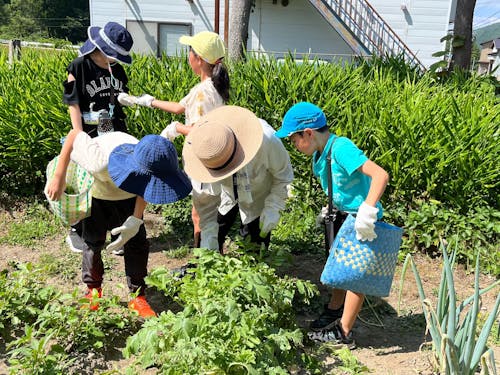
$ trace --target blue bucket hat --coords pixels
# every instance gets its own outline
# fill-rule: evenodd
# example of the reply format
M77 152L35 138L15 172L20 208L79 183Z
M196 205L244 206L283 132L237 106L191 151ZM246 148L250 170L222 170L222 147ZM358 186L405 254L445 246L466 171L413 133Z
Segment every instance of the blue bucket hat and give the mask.
M124 191L141 196L147 203L159 204L172 203L184 198L191 192L192 188L189 178L179 167L177 152L174 145L167 139L158 135L146 135L136 144L123 144L115 148L110 154L108 166L108 172L115 185Z
M302 131L307 128L314 129L318 129L327 125L325 114L320 108L313 104L308 102L300 102L291 107L286 113L283 119L281 128L275 133L277 137L282 138L290 136L294 133Z
M115 59L120 62L126 64L130 64L132 60L131 56L129 54L133 44L133 38L126 28L115 22L109 22L102 28L95 26L90 26L87 31L88 35L88 38L79 51L80 56L86 55L92 52L97 48L108 57Z

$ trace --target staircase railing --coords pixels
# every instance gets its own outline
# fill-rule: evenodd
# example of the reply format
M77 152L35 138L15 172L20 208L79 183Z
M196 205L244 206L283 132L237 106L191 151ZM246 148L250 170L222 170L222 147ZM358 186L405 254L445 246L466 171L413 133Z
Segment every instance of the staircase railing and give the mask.
M325 13L325 7L330 10L371 53L379 56L390 55L402 55L407 62L418 67L425 72L425 67L416 56L399 37L372 6L365 0L309 0L321 13Z

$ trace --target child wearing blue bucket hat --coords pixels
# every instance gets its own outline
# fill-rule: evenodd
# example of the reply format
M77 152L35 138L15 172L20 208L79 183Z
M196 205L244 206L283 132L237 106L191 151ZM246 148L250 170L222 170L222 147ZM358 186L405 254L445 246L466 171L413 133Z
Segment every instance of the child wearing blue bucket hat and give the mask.
M375 222L382 217L383 213L380 201L389 179L389 175L385 170L369 159L350 139L330 133L325 114L318 106L308 102L301 102L291 107L286 113L283 119L281 128L276 132L276 136L282 138L289 137L294 146L301 152L313 156L313 172L319 179L324 192L328 192L328 157L331 161L330 165L332 180L332 201L340 211L356 215L355 227L357 239L363 241L372 241L376 238L375 227ZM333 341L346 345L351 348L355 347L352 331L355 321L364 301L364 294L356 292L337 289L333 289L331 300L319 318L313 321L310 327L312 331L311 337L319 341Z
M126 279L130 292L139 294L129 302L129 307L138 312L141 317L149 317L155 315L145 298L145 280L149 248L142 216L147 203L161 204L172 203L185 197L191 192L191 184L186 174L179 168L177 152L174 145L167 139L158 135L148 135L139 140L128 134L121 132L108 133L95 138L91 137L80 129L73 129L69 133L62 148L54 176L47 186L47 197L52 200L58 200L64 190L65 176L70 159L91 173L95 177L92 189L91 215L82 220L82 237L86 245L82 255L82 279L89 289L85 297L90 301L86 306L93 310L99 308L95 298L101 297L104 267L101 255L106 239L107 230L118 238L106 248L110 250L123 246Z
M93 137L106 132L113 131L127 132L126 116L117 99L119 92L128 92L128 78L121 64L130 64L132 60L130 54L133 41L132 37L125 27L115 22L108 22L103 27L91 26L87 30L88 38L79 51L79 56L70 63L67 68L67 78L63 85L63 102L68 105L71 122L74 129L81 129ZM85 246L81 236L81 228L80 224L74 224L70 230L66 240L71 250L75 252L82 252ZM117 250L113 253L122 254L123 249Z

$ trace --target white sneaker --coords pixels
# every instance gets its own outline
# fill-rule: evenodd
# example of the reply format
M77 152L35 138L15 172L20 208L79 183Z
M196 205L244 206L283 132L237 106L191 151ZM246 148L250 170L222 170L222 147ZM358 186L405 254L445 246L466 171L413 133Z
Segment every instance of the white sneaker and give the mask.
M71 228L66 238L66 242L72 252L81 253L84 251L83 250L87 249L87 245L85 242L78 234L73 228Z
M122 246L121 248L113 250L112 251L113 254L119 256L125 255L124 254L124 249Z

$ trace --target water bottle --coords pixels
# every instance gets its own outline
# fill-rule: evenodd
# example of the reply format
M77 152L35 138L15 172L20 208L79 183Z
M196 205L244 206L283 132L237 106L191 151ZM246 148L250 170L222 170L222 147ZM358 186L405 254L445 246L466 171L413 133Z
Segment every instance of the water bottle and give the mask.
M103 109L99 111L99 120L97 126L97 130L98 136L111 132L115 131L114 130L112 119L108 111L104 109Z

